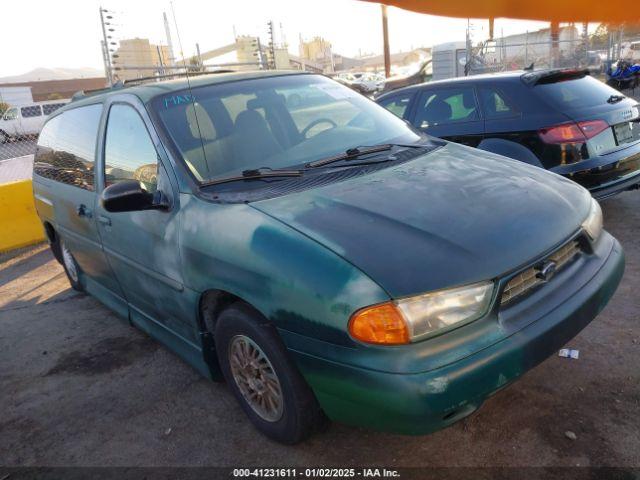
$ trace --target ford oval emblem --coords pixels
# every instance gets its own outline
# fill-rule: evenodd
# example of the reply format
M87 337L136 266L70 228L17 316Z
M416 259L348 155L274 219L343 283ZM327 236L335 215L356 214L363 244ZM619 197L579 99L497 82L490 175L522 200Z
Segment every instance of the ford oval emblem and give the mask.
M557 266L556 262L550 260L544 262L541 266L537 268L538 272L537 271L536 277L540 279L545 282L550 280L556 272Z

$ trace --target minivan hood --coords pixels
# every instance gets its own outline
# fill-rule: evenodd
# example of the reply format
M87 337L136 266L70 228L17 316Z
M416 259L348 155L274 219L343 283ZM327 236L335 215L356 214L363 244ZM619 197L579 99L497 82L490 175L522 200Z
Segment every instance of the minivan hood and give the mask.
M253 207L285 223L329 248L372 278L394 298L495 278L525 264L558 245L579 229L590 209L590 194L577 184L541 169L476 149L449 143L443 147L411 161L348 180L313 189L252 203Z

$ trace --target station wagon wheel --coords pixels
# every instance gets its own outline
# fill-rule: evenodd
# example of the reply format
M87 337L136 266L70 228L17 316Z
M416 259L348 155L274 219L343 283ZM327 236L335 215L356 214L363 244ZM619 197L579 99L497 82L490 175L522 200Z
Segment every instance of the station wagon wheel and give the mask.
M255 310L243 303L235 303L221 312L216 321L214 334L216 351L221 369L227 383L245 413L257 429L267 436L282 443L291 444L299 442L325 424L326 419L312 391L291 359L275 328Z
M83 291L83 288L80 282L80 269L71 252L63 241L59 239L60 243L59 247L61 255L62 262L61 262L63 266L68 279L73 289L79 291Z
M243 335L236 335L231 340L229 350L229 363L234 380L246 401L257 414L266 421L274 422L282 418L283 408L282 392L279 380L271 363L259 346L249 338Z

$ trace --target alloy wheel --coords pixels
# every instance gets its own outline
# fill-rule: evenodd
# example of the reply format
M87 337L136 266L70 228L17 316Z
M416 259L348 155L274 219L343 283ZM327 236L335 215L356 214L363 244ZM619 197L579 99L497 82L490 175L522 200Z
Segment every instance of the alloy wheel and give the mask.
M243 335L236 335L230 341L228 353L231 372L235 382L245 400L255 413L267 422L276 422L283 416L283 396L280 382L269 359L258 345L248 337Z

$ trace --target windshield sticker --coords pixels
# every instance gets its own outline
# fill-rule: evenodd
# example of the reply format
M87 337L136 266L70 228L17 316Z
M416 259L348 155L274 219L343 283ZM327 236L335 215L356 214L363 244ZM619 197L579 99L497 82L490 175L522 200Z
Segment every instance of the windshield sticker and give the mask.
M195 96L188 94L183 95L174 95L163 98L163 102L165 109L172 108L179 105L193 103L195 102Z

